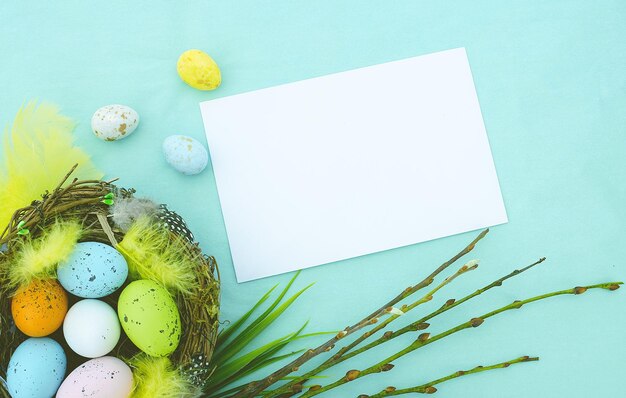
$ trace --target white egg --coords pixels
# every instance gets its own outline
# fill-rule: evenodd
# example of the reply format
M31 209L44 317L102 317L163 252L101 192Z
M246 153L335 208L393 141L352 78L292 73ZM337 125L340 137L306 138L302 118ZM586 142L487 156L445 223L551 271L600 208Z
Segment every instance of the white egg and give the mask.
M107 141L113 141L123 139L133 133L139 124L139 114L133 109L124 105L113 104L102 107L97 110L92 117L91 122L91 126L94 133L98 138Z
M163 143L163 150L166 160L173 168L182 173L188 175L193 175L198 174L204 170L208 163L208 152L200 142L190 137L181 135L173 135L166 138Z
M72 350L79 355L84 357L91 358L101 357L111 352L118 342L120 337L121 329L116 311L110 306L102 301L94 299L86 299L78 302L71 307L65 318L63 326L63 332L67 343Z
M92 359L79 366L67 376L57 392L56 398L73 398L80 397L103 398L128 398L131 394L133 387L133 375L131 369L120 359L108 356L99 358Z

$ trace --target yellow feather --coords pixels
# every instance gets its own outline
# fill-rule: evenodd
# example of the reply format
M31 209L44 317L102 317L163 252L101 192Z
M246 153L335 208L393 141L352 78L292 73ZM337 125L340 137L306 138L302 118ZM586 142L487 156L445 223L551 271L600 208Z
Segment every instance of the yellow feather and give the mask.
M134 390L131 398L197 398L202 395L200 390L192 385L172 364L168 358L161 358L151 357L143 353L137 355L131 360L129 365L133 368Z
M147 279L157 282L174 294L178 292L188 294L198 287L198 283L195 273L195 268L200 260L190 253L187 249L181 238L172 237L168 229L148 216L140 216L131 226L117 248L124 256L128 262L131 279Z
M55 106L48 104L38 104L30 102L17 113L12 128L5 130L3 142L5 168L0 173L0 229L7 225L16 210L28 205L34 200L39 199L44 192L54 189L75 163L80 165L73 176L80 179L100 179L104 175L95 168L87 154L73 144L72 132L75 125L71 119L60 114Z
M70 256L82 233L82 228L80 223L76 221L63 221L59 220L48 226L38 238L19 241L16 259L8 265L9 269L4 272L8 272L8 288L12 289L28 285L33 279L43 279L56 278L56 266Z

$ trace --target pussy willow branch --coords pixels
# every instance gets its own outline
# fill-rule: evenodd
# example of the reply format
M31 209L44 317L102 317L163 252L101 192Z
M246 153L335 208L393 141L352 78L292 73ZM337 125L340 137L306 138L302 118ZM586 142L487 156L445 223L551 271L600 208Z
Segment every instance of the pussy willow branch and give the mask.
M422 304L431 301L435 293L437 292L461 275L465 273L477 269L477 263L468 265L467 264L463 266L456 272L452 275L446 278L438 285L418 300L408 305L403 305L400 310L405 314ZM373 329L366 332L352 342L341 349L339 351L335 356L341 356L355 347L368 338L386 327L392 322L400 317L402 315L393 314L384 321L380 323L375 327Z
M473 318L433 337L428 333L423 333L411 344L402 350L378 363L363 370L351 370L347 372L345 376L332 383L322 387L317 385L310 388L308 392L300 396L300 398L309 398L328 391L347 383L364 377L368 375L389 371L393 368L392 362L410 353L453 334L466 329L479 327L487 319L509 310L518 309L526 304L556 296L568 294L580 295L590 289L604 289L613 291L618 289L622 282L611 282L606 283L573 288L544 294L523 300L517 300L507 305L482 315L476 318Z
M544 262L546 257L544 257L531 264L520 269L515 270L468 295L459 300L450 299L446 301L442 307L431 313L394 332L389 330L382 336L368 344L356 350L341 355L342 350L314 369L266 395L268 397L276 397L289 392L296 393L302 390L303 383L312 377L335 365L362 353L368 350L400 336L406 333L425 329L429 326L426 322L437 316L478 296L495 287L499 287L507 280L523 273Z
M398 389L394 387L388 387L380 392L371 396L363 394L358 396L357 398L381 398L385 397L416 393L421 394L431 394L437 392L437 390L434 386L456 378L491 370L507 368L512 365L522 363L534 361L539 361L538 357L523 356L512 360L488 366L478 366L469 370L460 370L449 375L412 388Z
M298 392L302 390L302 384L309 378L317 374L327 368L343 361L341 357L346 353L374 334L388 326L392 322L402 316L394 313L385 320L372 329L366 332L349 344L340 349L337 353L328 359L317 368L306 374L295 379L276 390L263 395L267 397L279 396L288 392ZM434 294L463 274L476 269L478 265L476 261L464 265L452 275L446 278L434 288L427 293L418 300L408 305L403 305L400 310L405 314L422 304L432 300Z
M255 396L286 376L298 370L300 366L320 354L331 350L339 340L367 326L377 322L378 318L388 313L388 309L425 287L431 284L436 276L458 260L474 249L475 245L490 231L486 229L479 234L470 244L449 260L440 265L437 269L419 283L406 289L393 299L374 312L357 323L348 327L326 342L314 349L309 349L299 357L290 363L263 379L252 382L231 398L243 398Z
M429 314L394 332L392 331L367 345L349 353L342 357L342 362L385 342L398 337L408 332L412 332L425 329L429 326L426 322L447 311L466 302L471 299L484 293L492 288L501 286L504 281L522 273L545 261L544 257L535 262L521 269L516 270L484 287L477 290L473 293L466 296L459 300L450 299L441 307L437 310Z

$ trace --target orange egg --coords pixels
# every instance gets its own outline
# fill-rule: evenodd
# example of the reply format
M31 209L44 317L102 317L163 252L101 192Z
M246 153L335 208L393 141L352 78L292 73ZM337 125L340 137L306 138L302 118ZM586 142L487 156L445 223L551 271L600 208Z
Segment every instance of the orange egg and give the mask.
M19 289L12 299L11 308L14 321L18 329L30 337L41 337L46 336L56 331L62 324L68 309L68 298L67 294L56 280L49 280L45 281L35 280L25 287Z

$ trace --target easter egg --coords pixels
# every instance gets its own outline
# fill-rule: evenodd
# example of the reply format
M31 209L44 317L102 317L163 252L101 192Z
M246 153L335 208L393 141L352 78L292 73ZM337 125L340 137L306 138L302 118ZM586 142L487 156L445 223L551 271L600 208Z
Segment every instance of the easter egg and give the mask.
M52 339L45 338L31 338L26 340L17 347L10 359L7 371L7 388L12 398L52 397L61 384L66 371L67 359L61 345Z
M198 174L204 170L208 163L208 152L200 142L190 137L181 135L173 135L166 138L163 143L163 152L166 160L173 168L182 173L188 175L193 175Z
M167 356L176 350L180 340L181 332L181 325L180 316L174 300L167 290L155 282L147 280L139 280L131 283L121 293L118 303L118 316L124 330L132 342L146 354L157 357Z
M82 242L77 244L69 258L58 266L57 273L60 284L69 292L79 297L86 298L98 298L106 296L118 290L124 283L128 275L128 265L123 256L115 249L108 245L97 242Z
M14 322L18 329L30 337L41 337L46 336L56 331L62 325L68 309L68 299L67 294L56 280L35 280L27 286L19 289L11 301L11 310Z
M133 109L124 105L113 104L101 107L93 115L91 121L91 126L94 134L99 138L106 141L116 141L127 137L133 133L139 124L139 114Z
M63 326L63 331L65 339L70 348L76 353L81 356L89 358L94 358L103 356L111 352L118 342L120 337L121 331L120 325L115 311L109 305L102 301L94 299L86 299L78 302L71 307L66 316Z
M131 369L121 360L114 357L107 356L90 360L79 366L73 371L68 376L61 385L56 395L56 398L73 398L80 397L103 398L126 398L130 396L133 388L133 375Z
M207 54L201 50L193 49L184 52L179 58L177 64L177 71L181 79L186 83L192 87L201 90L215 90L221 83L221 73L219 68L215 61Z

